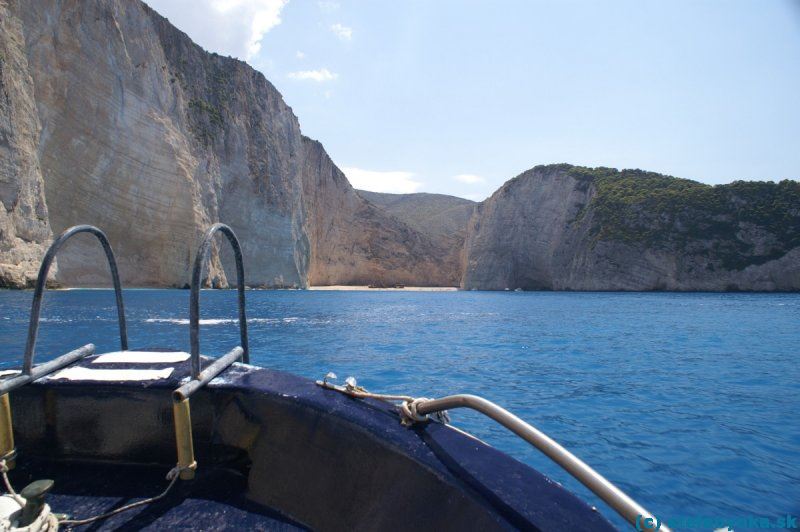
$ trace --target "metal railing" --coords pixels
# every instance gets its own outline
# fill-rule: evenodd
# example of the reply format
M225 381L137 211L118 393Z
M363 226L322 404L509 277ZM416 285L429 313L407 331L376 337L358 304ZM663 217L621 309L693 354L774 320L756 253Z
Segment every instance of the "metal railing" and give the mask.
M244 269L241 248L237 237L230 227L221 223L216 223L207 230L196 255L192 276L190 302L190 335L192 378L198 379L200 372L199 321L199 299L204 270L215 233L220 232L226 236L232 246L235 258L237 275L238 309L241 347L243 351L242 356L243 362L249 363L247 325L245 307L245 286Z
M233 230L225 224L216 223L207 230L197 252L193 269L190 299L190 310L191 380L173 392L173 415L174 419L178 465L181 479L192 479L197 465L194 454L189 397L238 360L249 363L249 355L245 305L245 281L241 247ZM214 237L217 232L224 233L233 248L236 263L237 277L239 328L241 344L225 355L217 359L201 371L199 336L199 299L204 270Z
M241 247L237 237L230 227L221 223L216 223L206 231L197 252L193 268L190 299L190 344L191 380L173 392L174 401L186 400L196 391L218 375L237 360L241 359L244 363L249 363L249 356L245 300L245 287L244 270ZM201 371L199 336L200 319L199 314L199 299L204 270L213 239L217 232L224 234L233 248L236 265L237 279L239 328L241 345L236 347L225 355L219 358Z
M89 225L78 225L66 229L51 245L44 257L40 268L35 287L29 326L23 369L25 373L29 373L33 365L33 359L38 330L42 299L50 267L57 253L65 242L75 235L82 233L90 233L97 237L102 246L108 261L114 287L119 325L121 350L128 350L127 330L125 318L123 296L115 257L107 237L99 228Z
M94 353L95 346L91 343L34 368L34 358L39 326L42 301L50 268L56 255L65 242L75 235L82 233L92 233L100 242L107 258L114 287L118 317L121 349L128 350L127 332L122 291L115 257L106 235L99 229L90 225L77 225L67 229L56 238L47 251L41 263L34 291L22 371L20 375L0 381L0 395L7 393L21 386L45 376L78 360Z
M56 255L64 243L76 234L85 233L93 234L100 242L107 258L115 291L119 325L121 349L127 350L128 346L123 297L114 253L105 234L98 228L88 225L79 225L68 228L57 237L47 250L40 266L34 292L22 370L20 374L0 381L0 459L5 460L9 468L13 467L16 454L10 404L8 393L18 388L50 374L94 353L96 347L92 344L88 344L40 365L34 367L34 357L40 319L42 301L50 268Z
M413 413L422 416L457 408L470 408L490 418L508 429L532 445L572 475L632 525L637 527L637 520L652 518L656 518L641 505L588 465L547 435L503 408L481 397L467 394L459 394L436 399L418 399L411 403ZM659 530L669 532L669 528L662 524Z

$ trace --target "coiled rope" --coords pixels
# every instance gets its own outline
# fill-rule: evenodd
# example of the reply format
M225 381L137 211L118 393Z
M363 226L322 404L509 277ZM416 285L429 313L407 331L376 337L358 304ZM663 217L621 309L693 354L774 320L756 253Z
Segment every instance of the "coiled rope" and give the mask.
M34 530L40 532L57 531L59 527L59 522L57 516L51 512L49 505L44 504L39 514L34 521L25 527L26 530ZM7 474L9 470L6 459L0 459L0 469L5 487L8 493L23 508L27 502L26 499L19 495L14 489Z
M417 412L417 407L420 402L428 401L432 399L422 397L413 399L410 401L405 401L398 406L402 417L403 424L407 425L415 423L427 421L429 419L428 415L422 415ZM447 416L447 412L442 412L438 413ZM442 421L445 422L449 422L449 417Z

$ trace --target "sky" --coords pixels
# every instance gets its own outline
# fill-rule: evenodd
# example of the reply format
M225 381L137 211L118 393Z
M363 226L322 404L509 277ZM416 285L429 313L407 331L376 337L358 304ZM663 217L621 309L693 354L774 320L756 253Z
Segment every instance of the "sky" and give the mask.
M243 59L266 75L293 109L305 134L319 140L356 188L392 193L435 192L482 200L513 176L539 164L558 163L645 169L713 184L742 179L800 179L800 0L617 0L518 0L145 0L207 50Z

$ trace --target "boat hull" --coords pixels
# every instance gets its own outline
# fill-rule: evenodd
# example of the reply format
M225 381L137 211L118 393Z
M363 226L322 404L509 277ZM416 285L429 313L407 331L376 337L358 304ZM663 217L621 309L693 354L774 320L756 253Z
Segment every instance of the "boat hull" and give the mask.
M180 481L172 496L149 507L100 523L104 528L166 527L276 529L308 528L323 530L505 530L605 530L614 529L598 512L542 474L454 428L435 422L403 427L393 407L379 401L355 399L317 386L311 381L290 374L237 363L190 398L193 435L198 468L196 480ZM169 377L150 380L97 381L90 377L70 379L46 378L12 392L11 400L18 456L12 479L18 486L33 478L50 477L57 481L49 500L53 511L67 513L79 518L158 493L167 485L162 476L175 465L176 455L171 392L189 379L188 363L148 364L150 370L174 368ZM141 364L102 364L103 369L142 369ZM91 370L99 367L90 356L78 364Z

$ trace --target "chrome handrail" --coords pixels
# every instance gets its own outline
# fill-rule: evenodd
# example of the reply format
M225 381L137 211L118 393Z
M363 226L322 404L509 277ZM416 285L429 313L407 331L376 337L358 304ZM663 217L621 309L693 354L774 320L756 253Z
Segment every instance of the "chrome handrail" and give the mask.
M93 234L100 241L108 261L115 292L119 326L121 347L123 351L128 349L127 331L125 319L123 296L115 257L107 237L99 228L89 225L76 225L65 230L56 238L47 251L41 263L35 287L33 299L23 366L23 373L30 375L33 367L34 353L38 333L41 305L49 271L56 254L64 243L76 234L85 233Z
M221 223L216 223L206 231L195 258L192 277L190 301L190 335L192 380L198 380L200 376L199 315L199 298L204 269L213 238L217 232L223 233L229 241L233 249L235 258L237 274L238 308L241 347L242 351L241 357L244 363L249 363L249 356L246 315L245 308L245 286L244 271L241 248L237 237L230 227Z
M86 345L38 366L34 367L34 358L39 326L42 301L50 268L56 255L64 243L78 233L90 233L97 237L102 246L108 261L114 287L118 316L121 350L128 350L127 332L122 291L115 256L106 235L99 229L90 225L77 225L64 230L53 242L48 249L41 263L34 291L22 371L20 375L0 381L0 396L21 386L41 378L78 360L94 353L95 346L91 344Z
M194 478L197 463L195 459L191 420L190 397L197 391L238 360L248 363L249 358L245 301L244 271L241 248L238 240L231 227L217 222L206 231L197 252L194 264L191 287L190 308L191 379L173 392L173 416L175 429L177 460L181 478L185 480ZM225 355L215 360L201 371L200 366L199 325L199 302L200 288L203 278L203 270L207 260L213 238L217 232L221 232L227 237L234 251L237 272L238 308L241 345L236 347Z
M417 399L410 404L413 413L422 416L457 408L469 408L481 413L502 425L535 447L568 472L612 508L635 528L642 519L653 519L652 523L661 522L656 520L655 516L600 474L547 435L508 411L490 401L478 396L467 394L459 394L436 399ZM660 531L671 531L665 524L660 524Z

